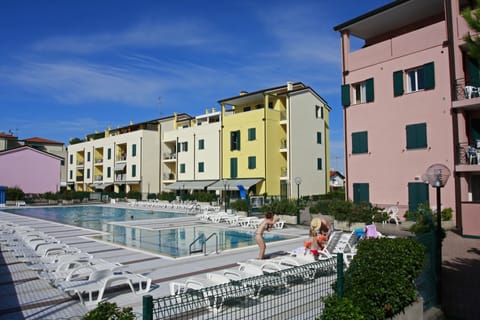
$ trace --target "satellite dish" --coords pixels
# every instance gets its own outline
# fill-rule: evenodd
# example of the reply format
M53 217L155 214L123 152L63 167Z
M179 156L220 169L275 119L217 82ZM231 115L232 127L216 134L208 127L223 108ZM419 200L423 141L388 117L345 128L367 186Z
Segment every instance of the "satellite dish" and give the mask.
M449 169L445 165L441 164L434 164L427 168L427 170L424 175L425 181L429 183L432 187L435 187L440 188L445 186L451 173Z

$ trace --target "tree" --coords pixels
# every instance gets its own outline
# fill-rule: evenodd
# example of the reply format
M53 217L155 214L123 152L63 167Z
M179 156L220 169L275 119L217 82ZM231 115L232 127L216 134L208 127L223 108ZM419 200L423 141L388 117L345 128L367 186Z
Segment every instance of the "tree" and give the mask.
M476 5L472 8L468 7L462 11L462 15L468 24L470 28L480 33L480 0L476 0ZM467 52L468 56L469 56L477 61L480 61L480 36L478 35L473 36L469 33L463 38L466 42L467 48Z

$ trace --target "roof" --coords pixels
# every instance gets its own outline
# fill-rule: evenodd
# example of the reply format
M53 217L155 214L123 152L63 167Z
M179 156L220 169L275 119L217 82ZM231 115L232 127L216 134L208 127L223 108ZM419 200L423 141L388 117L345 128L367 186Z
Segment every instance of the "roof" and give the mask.
M337 175L343 179L345 178L343 174L342 175L339 171L333 170L331 170L330 173L330 177L332 177L336 175Z
M51 153L43 151L33 147L26 145L25 146L21 146L5 150L1 151L0 150L0 155L2 155L10 153L18 152L26 150L29 150L43 154L47 156L48 156L59 159L60 160L64 160L64 157Z
M0 133L0 138L9 139L17 139L17 137L10 134Z
M228 98L222 99L217 102L220 104L231 104L231 105L248 103L254 101L262 99L266 95L271 94L275 94L279 96L299 92L306 90L310 91L326 104L328 108L328 103L316 92L311 87L307 86L301 82L295 82L291 83L292 89L288 91L288 84L283 85L264 89L252 92L246 92L244 91L239 95Z
M64 143L51 140L39 137L31 137L33 138L24 139L25 142L31 143L35 143L52 144L56 144L63 145Z
M444 10L444 0L397 0L360 16L338 25L334 27L334 31L349 31L351 35L355 36L362 39L370 39L422 20L441 14Z

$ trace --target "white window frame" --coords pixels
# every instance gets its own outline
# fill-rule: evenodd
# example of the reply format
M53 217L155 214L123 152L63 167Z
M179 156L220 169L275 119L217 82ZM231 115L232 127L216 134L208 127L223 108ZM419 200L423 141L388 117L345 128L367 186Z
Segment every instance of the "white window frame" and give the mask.
M405 71L406 76L407 88L407 92L415 92L424 90L425 86L424 66L423 68L423 66L411 69ZM419 75L419 71L422 71L422 76L420 79Z
M352 84L353 94L353 104L359 104L366 103L366 81L363 81L358 83Z

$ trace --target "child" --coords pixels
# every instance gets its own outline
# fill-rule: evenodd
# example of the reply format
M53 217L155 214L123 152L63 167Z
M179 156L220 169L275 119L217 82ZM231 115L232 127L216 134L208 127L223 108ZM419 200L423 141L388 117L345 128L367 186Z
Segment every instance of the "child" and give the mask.
M271 228L275 222L279 221L279 218L277 217L274 218L274 214L270 212L266 214L264 220L262 221L254 234L254 237L260 249L259 256L258 260L259 259L264 259L265 249L266 251L266 245L263 236L264 231L270 231Z

